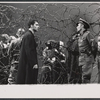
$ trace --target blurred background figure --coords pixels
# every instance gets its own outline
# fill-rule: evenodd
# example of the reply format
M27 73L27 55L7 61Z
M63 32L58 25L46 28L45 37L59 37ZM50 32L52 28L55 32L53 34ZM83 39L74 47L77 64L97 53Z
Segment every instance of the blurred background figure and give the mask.
M12 39L9 45L8 52L9 57L10 55L9 59L10 69L9 71L8 84L16 84L16 80L18 67L19 59L20 52L21 42L24 35L25 31L23 28L19 28L16 34L18 37L19 38L11 37Z
M3 42L4 42L5 46L8 47L11 41L16 39L16 37L14 36L10 36L7 34L2 34L2 37L5 38Z
M23 28L19 28L16 34L16 35L19 39L23 34L25 31Z
M10 38L8 34L3 34L1 35L3 38L3 43L2 43L5 49L6 48L9 46L7 44Z
M15 36L10 36L7 34L2 34L1 37L2 40L0 42L0 74L1 72L0 77L0 81L1 79L0 83L5 82L6 84L9 82L7 82L9 70L9 55L7 53L9 46L10 42L15 39ZM3 74L3 75L2 76L2 74Z
M64 44L62 41L60 41L58 42L54 40L49 40L45 43L46 47L43 51L44 62L41 70L41 83L44 84L63 84L68 82L66 66L66 57L63 51L62 52Z

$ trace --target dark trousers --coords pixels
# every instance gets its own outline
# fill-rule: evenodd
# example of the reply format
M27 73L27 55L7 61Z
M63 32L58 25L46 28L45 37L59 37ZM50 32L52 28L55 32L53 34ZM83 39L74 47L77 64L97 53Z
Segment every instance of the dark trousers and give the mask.
M77 83L80 84L82 83L82 67L80 66L76 66L78 67L74 66L73 65L74 68L71 69L69 82L75 84Z
M91 55L84 54L86 53L81 53L79 57L79 66L81 66L82 70L82 83L90 83L91 76L94 62L94 57L91 53Z

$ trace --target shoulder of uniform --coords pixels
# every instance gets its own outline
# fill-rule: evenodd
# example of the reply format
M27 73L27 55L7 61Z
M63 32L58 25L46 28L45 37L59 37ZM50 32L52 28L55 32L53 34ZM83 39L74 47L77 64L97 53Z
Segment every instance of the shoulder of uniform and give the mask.
M88 36L90 33L90 31L86 31L83 36L84 37Z
M90 31L86 31L85 34L88 34L86 35L90 34Z

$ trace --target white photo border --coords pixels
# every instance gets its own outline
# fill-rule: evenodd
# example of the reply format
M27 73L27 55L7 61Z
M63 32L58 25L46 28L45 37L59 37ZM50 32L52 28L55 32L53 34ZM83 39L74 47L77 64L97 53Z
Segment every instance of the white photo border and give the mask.
M72 99L76 98L100 98L100 85L98 84L94 84L80 85L76 84L78 85L71 85L65 84L67 85L1 85L0 88L0 99L4 98L8 99L6 98L30 98L28 99L35 98L39 99L44 98L51 98L51 99L52 100L52 98L59 98L59 99L62 98L74 98ZM45 3L54 3L53 1L45 2L46 1L41 2L39 1L34 2L36 1L31 2L17 1L18 2L14 1L15 2L11 1L10 2L6 1L2 2L4 1L0 2L1 3L42 3L40 2ZM71 1L71 2L68 1L64 2L66 1L59 2L55 1L55 3L65 3L63 2L68 3L73 3L75 2ZM83 2L83 3L96 3L100 3L100 2L95 2L91 1L93 2ZM76 2L75 3L81 3L82 3L82 2L83 1L78 1ZM89 100L91 99L87 99Z

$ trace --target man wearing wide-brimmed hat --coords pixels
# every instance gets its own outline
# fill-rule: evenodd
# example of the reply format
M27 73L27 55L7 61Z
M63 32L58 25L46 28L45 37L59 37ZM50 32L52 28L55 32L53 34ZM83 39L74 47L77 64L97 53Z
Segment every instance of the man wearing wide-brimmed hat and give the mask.
M93 38L89 30L88 32L89 27L90 29L90 24L86 21L84 19L80 18L78 23L77 26L77 32L79 33L78 37L78 41L79 53L79 66L82 70L82 83L90 83L92 70L94 61L94 57L92 51L93 53L93 48L92 50L93 46Z

